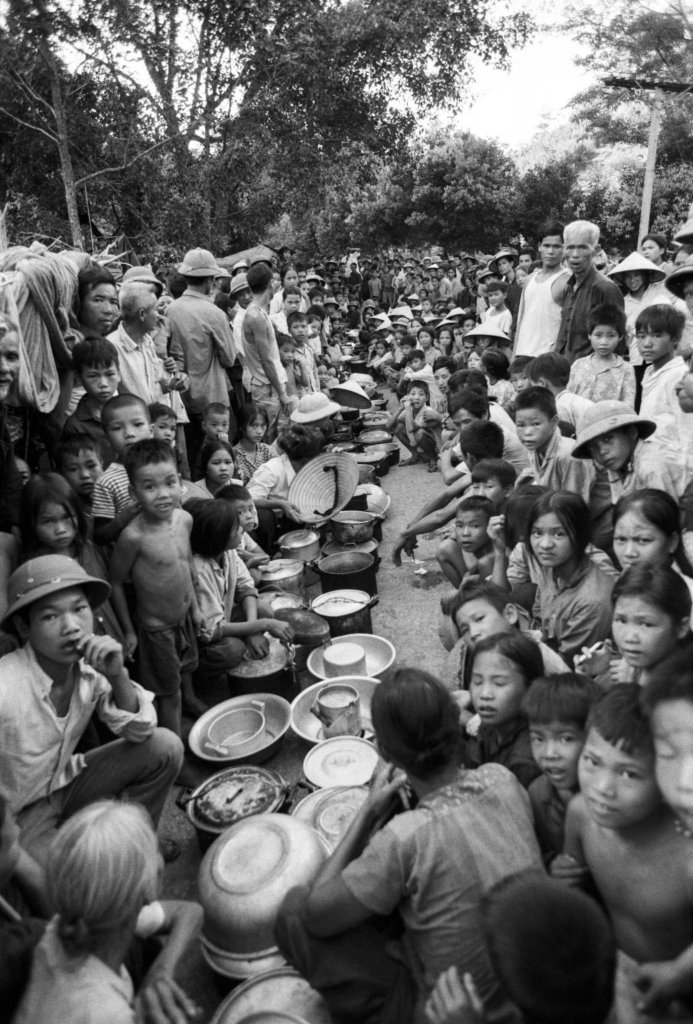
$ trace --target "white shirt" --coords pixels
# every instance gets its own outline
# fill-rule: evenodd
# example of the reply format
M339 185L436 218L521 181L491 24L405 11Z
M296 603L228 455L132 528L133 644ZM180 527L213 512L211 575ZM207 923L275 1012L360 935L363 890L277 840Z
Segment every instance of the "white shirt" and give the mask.
M284 499L288 498L290 484L296 476L296 472L291 464L289 457L285 452L258 467L248 483L247 488L254 501L260 498L267 498L272 494Z
M561 320L562 308L554 299L552 289L558 278L562 275L568 277L568 271L559 265L548 277L539 278L540 271L534 272L528 279L523 290L518 313L514 354L533 357L552 350L558 337Z

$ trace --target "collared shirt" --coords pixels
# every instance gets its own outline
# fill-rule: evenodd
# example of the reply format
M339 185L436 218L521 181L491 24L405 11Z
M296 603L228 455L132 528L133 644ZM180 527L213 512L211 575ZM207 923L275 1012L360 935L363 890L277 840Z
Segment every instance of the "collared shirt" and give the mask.
M528 724L525 716L520 716L499 728L482 723L475 741L469 744L473 751L471 756L473 764L499 763L512 772L525 789L542 773L532 755Z
M536 451L527 451L530 469L536 484L555 490L567 490L580 495L586 499L589 493L589 485L591 481L591 464L586 464L581 460L575 459L571 456L575 441L562 436L559 428L555 427L554 432L543 453Z
M579 356L586 355L591 351L588 332L588 318L592 309L603 304L616 305L623 309L624 301L621 291L615 283L600 272L591 264L585 274L578 279L575 274L571 274L567 281L563 299L561 322L555 347L555 351L563 355L572 362Z
M619 472L607 471L607 476L611 491L612 503L615 504L624 495L646 488L656 488L666 492L678 500L684 491L687 481L678 458L670 458L666 448L658 449L656 445L640 440L636 445L630 462Z
M123 710L115 703L111 686L107 679L80 660L71 670L75 677L75 685L67 714L59 718L49 696L54 682L39 665L32 647L28 644L0 659L0 787L5 793L13 811L17 812L39 799L46 797L70 783L86 767L85 755L73 753L94 711L113 733L132 742L142 742L152 733L157 723L153 694L133 682L140 708L134 713Z
M583 646L590 646L609 637L611 633L612 611L610 597L615 580L596 566L586 554L581 564L568 580L563 580L553 572L547 573L537 592L541 622L541 632L546 642L556 647L560 654L570 663Z
M567 803L558 790L551 784L546 776L542 774L531 783L528 790L533 813L535 830L542 853L547 863L557 855L563 852L565 819L567 810Z
M198 588L197 592L200 611L210 629L214 632L221 623L230 621L234 604L238 604L246 597L252 596L257 597L258 592L247 568L235 550L228 550L223 553L220 565L216 559L206 558L196 554L193 557L198 580Z
M118 350L121 381L119 388L120 392L136 395L148 404L163 401L164 393L161 381L165 374L162 364L158 357L154 342L150 335L145 334L139 344L132 339L121 322L116 330L107 337Z
M96 443L102 455L104 469L107 469L116 458L100 420L95 418L88 404L88 396L84 395L80 399L74 412L67 419L63 428L62 434L64 438L83 436L87 437Z
M619 356L615 356L612 364L606 366L596 361L594 354L577 359L572 365L567 390L595 402L603 400L619 400L634 408L636 393L635 373L633 367Z
M559 419L568 423L577 429L581 417L585 412L593 406L594 402L580 395L564 389L555 396L557 412Z
M247 488L254 501L260 498L268 498L271 494L284 499L288 498L289 488L296 474L286 452L276 457L259 466L247 484Z
M657 426L655 433L643 443L660 453L666 450L668 461L680 464L682 475L686 470L689 477L693 468L693 417L680 409L676 388L687 369L686 364L680 356L675 356L657 370L648 365L642 380L642 397L640 409L640 415L655 422Z
M228 381L224 368L233 366L236 358L236 351L230 326L226 315L209 298L188 288L185 293L168 306L167 317L171 325L173 339L182 347L185 360L185 370L190 378L190 388L188 394L188 406L193 412L200 413L208 403L217 402L229 406Z

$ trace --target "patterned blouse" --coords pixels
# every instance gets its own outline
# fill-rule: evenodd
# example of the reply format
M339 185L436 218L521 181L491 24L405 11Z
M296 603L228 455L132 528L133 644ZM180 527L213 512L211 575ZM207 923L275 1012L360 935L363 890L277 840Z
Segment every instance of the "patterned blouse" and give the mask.
M594 362L594 357L591 355L576 359L572 365L567 390L596 402L603 400L619 400L634 408L636 391L635 373L632 365L618 356L612 365L601 368Z
M259 442L256 446L256 450L254 454L248 453L240 444L233 446L232 451L237 476L241 479L245 487L257 468L258 468L272 458L273 454L269 445Z

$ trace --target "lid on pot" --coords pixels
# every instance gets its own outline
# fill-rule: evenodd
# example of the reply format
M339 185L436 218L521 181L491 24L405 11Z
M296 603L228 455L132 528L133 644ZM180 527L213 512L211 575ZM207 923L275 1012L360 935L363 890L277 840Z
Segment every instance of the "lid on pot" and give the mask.
M317 597L311 603L311 609L324 617L339 617L354 614L369 605L372 599L368 593L359 590L349 589L330 591Z
M312 611L288 608L286 609L277 609L274 616L290 624L293 630L295 644L324 644L330 639L329 627L322 617Z
M259 567L265 581L270 583L281 580L294 578L303 574L305 567L305 563L299 560L285 559L274 559L269 562Z
M214 775L195 790L187 806L187 813L193 824L209 831L221 833L232 825L250 816L273 811L281 805L286 791L285 783L279 774L269 769L247 765L227 769Z
M365 786L371 779L379 758L376 748L367 740L351 736L339 736L321 742L306 755L303 764L304 775L308 781L318 788L341 786Z
M234 989L217 1010L210 1024L240 1024L253 1013L274 1011L293 1013L311 1024L332 1024L332 1018L322 997L292 968L283 967L249 980Z
M356 455L357 464L371 465L375 465L384 461L387 457L387 453L381 452L372 452L369 448L365 451Z
M288 651L276 637L269 637L269 652L263 659L251 659L245 660L227 671L230 678L254 679L261 680L268 676L280 671L286 667L288 660Z
M322 548L322 553L327 556L352 551L361 552L375 556L378 548L378 541L372 539L359 543L340 543L336 541L328 541Z
M282 591L276 592L264 591L262 594L262 600L270 605L273 612L282 608L300 608L304 606L303 598L300 595Z
M359 434L358 439L360 443L367 444L383 444L392 441L392 435L388 432L384 430L366 430Z
M305 546L319 541L319 536L317 532L307 529L303 529L289 532L279 537L278 541L279 547L290 550L295 549L299 549Z
M354 786L352 787L335 787L323 789L310 794L293 807L290 813L313 827L328 843L332 849L336 847L370 792L367 786Z
M349 550L338 554L323 557L317 563L317 571L331 574L350 573L369 570L375 562L373 556L362 552L357 552Z
M347 453L332 452L320 455L310 461L296 474L289 488L288 499L299 511L302 520L308 523L317 524L324 522L332 515L344 507L351 499L358 484L358 466L353 456Z

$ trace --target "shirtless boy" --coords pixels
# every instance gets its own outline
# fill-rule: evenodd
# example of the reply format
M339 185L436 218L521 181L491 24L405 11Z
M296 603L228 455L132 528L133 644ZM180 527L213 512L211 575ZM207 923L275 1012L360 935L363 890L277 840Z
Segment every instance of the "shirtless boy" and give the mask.
M655 780L653 744L647 719L641 705L641 689L635 684L617 684L593 705L587 720L587 736L578 767L581 792L568 807L564 853L552 863L552 875L575 882L580 864L588 869L604 901L612 921L618 950L616 996L613 1017L615 1024L639 1024L656 1016L656 1020L691 1020L680 1001L690 1000L693 977L693 950L691 930L693 903L693 863L690 838L683 835L670 808L664 802Z
M119 536L112 559L113 602L125 633L125 650L130 657L139 646L140 675L156 695L159 723L180 735L181 687L185 690L186 702L192 695L191 674L197 666L196 634L204 628L194 589L195 574L189 539L193 518L179 507L181 487L173 451L166 441L146 440L133 445L124 459L133 497L141 509ZM137 635L134 628L123 585L129 576L132 581L136 603Z

